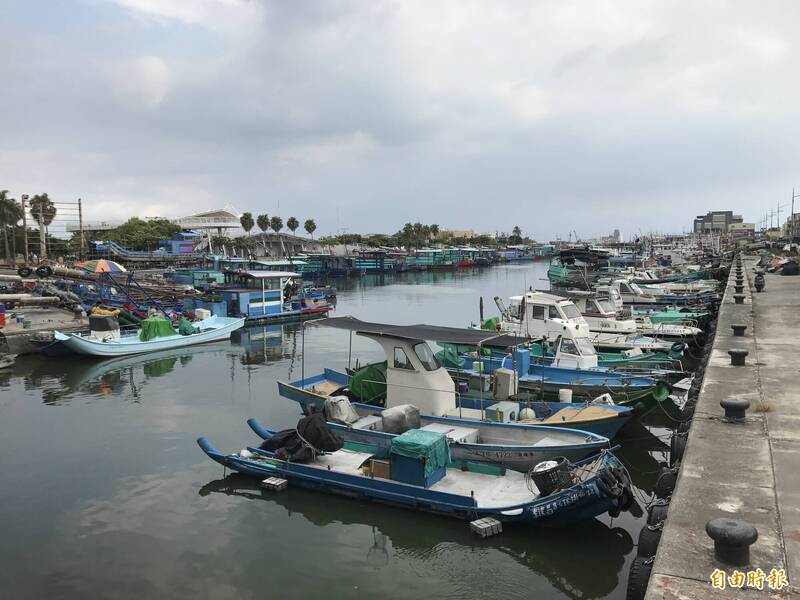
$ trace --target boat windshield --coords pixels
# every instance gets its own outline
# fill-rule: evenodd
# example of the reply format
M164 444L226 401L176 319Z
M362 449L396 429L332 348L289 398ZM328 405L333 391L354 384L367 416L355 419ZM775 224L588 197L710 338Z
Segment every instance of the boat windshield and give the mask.
M635 294L640 295L644 295L644 293L640 287L635 283L631 282L630 284L630 288Z
M416 354L423 366L427 371L433 371L439 369L441 366L436 357L426 342L421 342L413 346L413 348Z
M586 356L592 356L596 355L596 351L594 345L590 342L588 338L580 337L575 339L575 342L579 350L581 355Z
M573 319L580 318L581 314L577 307L576 307L574 303L569 302L560 305L560 307L567 319Z
M616 313L616 308L614 304L608 299L600 299L596 301L602 312L607 313Z

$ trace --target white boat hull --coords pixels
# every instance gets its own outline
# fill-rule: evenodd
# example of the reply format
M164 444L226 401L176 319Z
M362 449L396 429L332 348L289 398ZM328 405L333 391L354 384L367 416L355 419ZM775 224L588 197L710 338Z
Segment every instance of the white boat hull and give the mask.
M104 341L89 337L71 333L67 334L55 331L53 336L75 353L100 357L115 357L161 351L226 339L230 337L231 333L244 325L245 320L225 317L212 317L194 324L200 327L201 331L191 335L179 335L157 338L145 342L139 341L138 335L130 336Z

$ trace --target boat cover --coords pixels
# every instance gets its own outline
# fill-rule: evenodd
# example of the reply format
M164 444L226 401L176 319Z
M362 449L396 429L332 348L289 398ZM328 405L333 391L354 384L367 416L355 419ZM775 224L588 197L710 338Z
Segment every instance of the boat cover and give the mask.
M140 341L146 342L159 337L165 337L177 335L177 333L170 322L161 318L149 318L142 321L139 337Z
M327 423L324 415L320 412L316 412L307 417L302 418L294 429L282 430L263 442L260 447L265 450L274 451L277 458L294 462L306 462L313 459L315 455L321 454L325 452L334 452L342 448L343 442L342 438L332 432Z
M386 385L386 377L387 361L367 365L352 374L350 385L350 391L362 402L372 404L383 404L386 399L387 388Z
M425 461L424 473L429 475L438 469L446 467L450 460L450 453L446 435L440 432L428 431L420 429L413 429L393 438L391 442L391 453L411 458L417 458Z
M414 325L396 325L366 322L350 316L331 317L310 322L307 326L322 326L375 335L413 340L429 340L467 346L476 346L504 348L523 344L529 342L530 338L474 329L467 329L420 324Z

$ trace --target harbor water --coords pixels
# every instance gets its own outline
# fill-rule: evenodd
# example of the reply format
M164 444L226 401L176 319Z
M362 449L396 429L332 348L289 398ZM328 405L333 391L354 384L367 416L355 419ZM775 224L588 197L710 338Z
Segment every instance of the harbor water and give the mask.
M275 430L294 426L300 415L298 405L277 396L276 381L297 379L329 367L342 369L348 365L350 334L337 330L292 324L249 328L233 339L158 355L98 361L86 358L50 359L38 356L21 356L14 367L0 372L0 596L10 599L273 598L500 598L624 598L628 570L659 465L667 457L670 416L660 407L621 431L619 455L628 467L637 491L635 506L615 519L607 516L563 530L510 526L500 536L477 539L463 521L296 489L278 493L261 492L257 481L232 475L203 455L194 440L204 434L224 451L235 451L259 441L244 422L251 415ZM536 262L466 270L363 277L339 282L336 314L389 323L465 326L478 321L479 297L483 296L487 317L498 314L492 299L546 286L546 263ZM375 342L353 336L352 361L383 359L383 353Z

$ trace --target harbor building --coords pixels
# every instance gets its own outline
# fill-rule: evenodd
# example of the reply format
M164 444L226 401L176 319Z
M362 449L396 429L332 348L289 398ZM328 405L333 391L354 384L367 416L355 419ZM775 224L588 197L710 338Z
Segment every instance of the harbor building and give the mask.
M728 233L732 224L739 224L743 223L743 217L740 215L736 215L731 211L711 211L704 215L699 215L693 220L693 233Z

